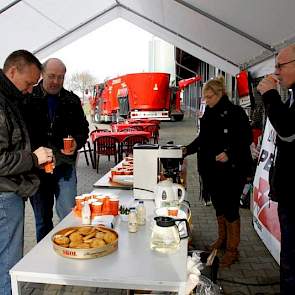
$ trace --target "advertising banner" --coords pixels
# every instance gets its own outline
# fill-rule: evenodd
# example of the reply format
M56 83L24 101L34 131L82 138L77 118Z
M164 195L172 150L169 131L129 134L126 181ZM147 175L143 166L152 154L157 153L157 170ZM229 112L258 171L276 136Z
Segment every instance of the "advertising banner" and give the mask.
M274 129L268 119L267 119L262 142L258 163L253 184L253 219L254 227L261 239L276 261L279 263L280 259L280 230L279 221L277 213L277 203L270 200L268 196L269 190L269 181L268 183L269 170L272 161L274 157L275 141L276 134Z

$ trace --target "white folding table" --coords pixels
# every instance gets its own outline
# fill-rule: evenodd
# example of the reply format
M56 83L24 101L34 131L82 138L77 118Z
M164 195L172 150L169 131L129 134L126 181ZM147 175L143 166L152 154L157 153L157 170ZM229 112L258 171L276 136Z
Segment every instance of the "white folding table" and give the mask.
M64 227L73 226L81 224L81 220L71 213L63 220L40 242L15 265L10 271L13 295L21 294L19 282L33 282L37 283L82 286L122 289L135 289L161 291L173 291L185 295L187 250L187 239L181 241L180 249L176 252L171 254L161 254L150 249L151 221L153 216L154 206L153 201L146 201L145 204L147 208L147 222L145 226L140 226L138 232L134 233L128 233L128 223L120 221L116 224L115 229L119 235L118 249L109 255L93 259L84 260L65 258L60 256L52 249L51 236L56 232ZM95 191L118 196L121 203L130 205L134 202L132 191L120 190L109 190L97 189Z

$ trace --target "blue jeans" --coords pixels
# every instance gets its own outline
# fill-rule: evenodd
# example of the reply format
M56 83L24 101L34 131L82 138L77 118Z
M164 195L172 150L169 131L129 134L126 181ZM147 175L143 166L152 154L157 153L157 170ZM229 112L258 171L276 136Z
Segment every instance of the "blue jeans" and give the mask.
M23 256L24 234L24 199L14 193L0 193L0 295L11 295L11 285L9 271Z
M294 207L293 203L282 205L279 201L278 206L278 214L280 222L281 236L281 242L280 265L280 291L282 295L295 295L295 220ZM290 198L294 196L290 196Z
M77 183L76 170L74 165L63 164L56 167L53 174L47 174L41 171L40 175L40 186L38 192L30 198L30 201L34 211L36 228L36 237L38 242L50 232L53 228L53 222L52 220L53 216L54 198L56 202L56 211L60 220L70 213L75 204L75 197L77 194Z

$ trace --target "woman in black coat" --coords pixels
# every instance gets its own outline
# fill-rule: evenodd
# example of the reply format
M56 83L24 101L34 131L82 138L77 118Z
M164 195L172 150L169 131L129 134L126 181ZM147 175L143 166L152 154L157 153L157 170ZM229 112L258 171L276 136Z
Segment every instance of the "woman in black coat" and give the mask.
M239 255L238 251L238 247L240 240L240 226L239 205L240 197L247 179L251 175L252 163L252 159L250 149L252 138L248 117L241 107L233 104L229 100L225 90L224 78L222 76L217 78L209 80L203 87L203 96L206 101L206 107L204 115L200 120L200 132L197 138L184 149L184 157L197 152L198 160L198 170L203 182L204 187L210 195L216 213L218 225L218 238L213 244L209 246L210 250L215 249L225 248L226 252L221 261L221 266L229 266L237 260Z

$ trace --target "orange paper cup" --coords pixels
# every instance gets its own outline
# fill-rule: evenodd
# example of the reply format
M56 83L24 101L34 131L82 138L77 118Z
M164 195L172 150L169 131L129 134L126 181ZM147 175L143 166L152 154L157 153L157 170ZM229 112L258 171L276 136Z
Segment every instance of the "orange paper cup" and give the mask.
M103 206L102 202L96 201L98 202L94 202L90 204L91 208L91 212L93 216L97 216L102 214L102 204Z
M110 199L109 197L105 197L102 210L102 213L106 215L111 214L111 206Z
M64 144L64 151L68 153L71 152L71 149L73 145L73 138L69 137L67 138L63 138Z
M84 196L76 196L75 198L76 208L77 210L81 210L82 208L82 201L83 203L85 199Z
M96 197L97 201L102 202L103 205L105 202L105 197L103 196L98 196Z
M43 165L45 172L46 173L53 173L54 165L53 167L53 162L51 161L49 162L47 162L44 164Z
M178 213L178 210L180 210L176 207L171 207L167 209L168 211L168 216L175 217L177 217Z
M92 198L88 199L88 203L90 204L98 201L96 198L90 197Z
M87 201L92 198L92 195L90 194L84 194L81 196L83 196L85 201Z
M111 215L117 216L118 215L119 207L119 200L115 198L111 198L110 201L110 211Z

